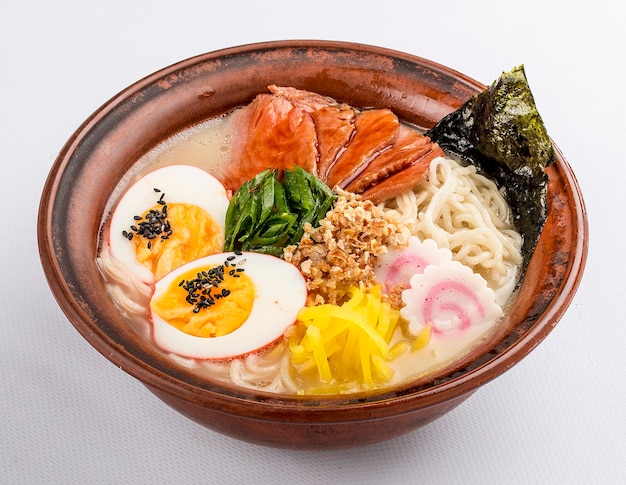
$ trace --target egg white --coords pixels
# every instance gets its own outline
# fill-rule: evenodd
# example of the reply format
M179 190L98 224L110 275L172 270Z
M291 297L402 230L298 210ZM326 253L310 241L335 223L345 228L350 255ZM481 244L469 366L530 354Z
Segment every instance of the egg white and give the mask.
M252 279L255 289L255 298L251 313L246 321L236 330L226 335L218 337L199 337L188 334L171 325L153 312L151 316L154 342L163 350L185 357L199 359L219 359L232 358L262 349L280 338L288 327L295 322L299 311L305 305L307 294L305 279L295 266L279 258L263 254L246 252L237 257L232 264L245 259L245 264L241 265L246 275ZM179 280L182 274L192 269L222 264L228 256L235 256L235 253L221 253L205 257L186 264L169 273L156 283L152 299L159 299L174 281Z
M114 211L111 219L109 239L109 248L112 256L142 281L148 283L154 282L154 276L150 270L137 260L133 246L122 234L122 230L129 231L130 225L137 223L132 219L136 215L142 215L146 211L156 205L161 193L165 194L164 200L167 204L178 203L184 203L193 204L205 210L223 230L229 201L225 188L216 178L200 168L188 165L171 165L154 170L141 178L130 187L123 195ZM155 192L154 188L158 188L162 193Z

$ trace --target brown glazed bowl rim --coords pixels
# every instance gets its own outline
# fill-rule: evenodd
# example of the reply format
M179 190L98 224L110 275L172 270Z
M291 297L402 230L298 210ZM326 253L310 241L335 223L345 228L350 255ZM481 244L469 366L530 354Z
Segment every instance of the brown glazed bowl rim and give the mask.
M278 421L309 422L349 422L393 416L432 406L470 394L520 361L550 333L570 304L582 277L587 255L588 228L585 205L573 172L557 147L557 161L549 175L559 188L559 195L550 203L557 226L552 234L558 241L544 244L547 256L534 256L525 279L543 278L551 293L536 313L527 316L523 325L505 327L498 339L453 367L423 381L418 381L367 395L316 397L286 396L240 389L197 377L156 354L129 329L124 329L97 276L94 241L83 240L81 248L73 240L80 232L70 229L73 223L87 225L86 234L98 234L105 198L79 208L83 201L92 199L86 188L97 187L99 175L108 180L105 172L93 173L123 144L125 160L114 179L119 181L132 162L170 134L245 103L269 83L265 66L274 62L281 67L293 64L293 73L277 74L276 85L294 76L293 86L337 97L338 91L345 95L340 101L363 106L369 101L394 108L399 116L425 129L474 94L486 86L454 70L427 59L381 47L345 42L310 40L289 40L244 45L202 54L168 66L127 87L96 110L67 141L53 165L42 193L38 217L38 239L40 256L48 283L63 313L86 340L106 358L158 394L175 396L180 400L225 413ZM174 122L159 112L164 102L190 111ZM354 86L342 86L343 75L369 80ZM230 91L227 81L236 79L238 69L248 77ZM556 273L546 277L539 269L553 263ZM147 112L155 121L143 129ZM413 105L420 105L420 114L412 116ZM342 71L342 63L352 63L349 71ZM138 134L129 133L128 126L137 126ZM556 238L564 226L568 236ZM162 125L167 127L152 136L151 132ZM405 100L407 86L414 90Z

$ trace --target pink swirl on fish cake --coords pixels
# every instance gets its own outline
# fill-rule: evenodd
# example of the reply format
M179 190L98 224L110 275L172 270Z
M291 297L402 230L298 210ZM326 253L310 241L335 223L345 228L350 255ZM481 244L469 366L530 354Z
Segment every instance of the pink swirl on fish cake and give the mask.
M384 292L390 292L393 288L400 287L407 288L410 284L410 280L413 275L423 273L425 268L430 265L438 265L444 262L452 260L452 253L446 248L439 248L434 240L430 239L426 239L422 242L418 237L410 236L407 247L395 249L389 249L389 252L380 256L378 263L375 269L376 279L382 284Z
M418 335L423 327L430 324L433 334L455 335L475 325L491 325L502 316L502 308L495 301L495 293L488 287L485 279L457 261L450 261L437 265L428 265L422 273L411 276L410 287L402 292L402 299L405 305L401 310L401 316L409 322L409 330L412 335Z

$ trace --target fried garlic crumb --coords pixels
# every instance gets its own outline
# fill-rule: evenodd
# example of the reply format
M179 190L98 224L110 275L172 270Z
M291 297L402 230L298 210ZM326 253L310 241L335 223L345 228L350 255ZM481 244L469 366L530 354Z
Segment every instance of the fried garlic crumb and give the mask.
M387 253L388 249L406 246L411 233L411 225L401 221L399 213L392 209L381 208L357 195L338 189L338 197L335 205L320 222L319 226L314 228L309 224L305 225L303 237L297 246L288 246L284 252L285 260L297 266L305 277L309 294L307 304L312 305L327 303L337 304L341 302L349 286L357 286L362 289L367 289L375 284L374 268L381 254Z

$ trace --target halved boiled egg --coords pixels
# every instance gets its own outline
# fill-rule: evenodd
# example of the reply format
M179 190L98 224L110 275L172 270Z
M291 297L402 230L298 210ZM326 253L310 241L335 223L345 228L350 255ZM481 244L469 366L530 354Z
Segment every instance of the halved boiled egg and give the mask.
M186 165L173 165L157 169L142 177L127 190L120 200L112 215L109 238L109 245L112 256L127 267L131 272L144 282L151 283L178 267L188 262L223 250L225 216L229 202L225 189L219 181L207 172L197 167Z
M181 266L157 281L150 305L154 341L161 349L184 357L200 359L220 359L236 357L262 349L280 338L288 327L295 322L299 311L305 304L307 293L305 280L296 267L279 258L264 254L248 253L220 253L201 258Z

